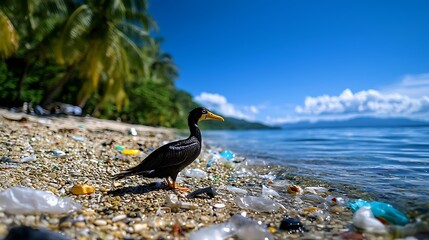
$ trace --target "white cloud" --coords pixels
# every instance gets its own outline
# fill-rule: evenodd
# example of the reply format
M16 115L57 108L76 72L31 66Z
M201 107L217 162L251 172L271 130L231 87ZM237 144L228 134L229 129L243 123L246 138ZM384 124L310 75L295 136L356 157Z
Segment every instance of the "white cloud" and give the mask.
M395 93L408 96L413 98L417 98L425 96L429 96L429 73L422 73L424 74L405 75L400 82L386 87L380 91L388 94Z
M195 101L214 111L215 111L225 116L229 116L237 118L251 121L255 121L256 116L259 112L259 108L256 106L250 106L238 107L228 102L226 98L222 95L215 93L211 93L203 92L194 98Z
M374 90L361 91L354 94L350 89L346 89L338 96L330 96L326 95L315 97L306 97L304 106L297 106L294 111L299 114L312 115L357 115L372 115L385 117L392 116L402 116L409 117L418 115L428 117L429 115L429 97L425 96L414 98L398 93L384 93Z
M332 121L345 120L352 119L352 118L360 116L361 115L355 114L346 114L342 115L338 114L334 114L336 115L288 115L284 117L275 117L267 116L265 120L265 123L271 125L279 125L287 123L295 123L305 121L311 122L312 123L320 121Z

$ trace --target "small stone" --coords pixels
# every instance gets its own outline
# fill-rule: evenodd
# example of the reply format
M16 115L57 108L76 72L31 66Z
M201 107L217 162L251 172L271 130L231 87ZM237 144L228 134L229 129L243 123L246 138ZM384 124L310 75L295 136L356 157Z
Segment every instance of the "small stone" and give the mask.
M75 227L82 228L86 227L86 223L84 222L75 222L74 225Z
M143 230L148 229L148 228L147 224L143 223L138 223L133 225L134 232L138 232L137 233L142 231Z
M59 223L59 219L57 218L51 218L50 220L49 218L49 223L53 225L58 225Z
M138 218L142 216L140 212L134 211L130 212L126 215L130 218Z
M214 207L220 209L221 208L225 208L226 206L226 205L222 203L218 203L214 205Z
M280 228L282 230L286 230L290 232L299 232L303 231L303 226L301 222L293 218L285 218L281 221Z
M94 221L94 224L98 226L103 226L107 225L107 221L103 219L98 219Z
M146 231L144 232L140 235L144 238L142 239L153 240L158 239L158 234L159 233Z
M57 175L56 173L52 172L48 174L48 177L52 179L56 179Z
M25 224L27 225L31 225L35 223L35 221L36 217L32 215L28 215L30 216L26 216L25 220Z
M122 220L126 218L127 216L124 214L120 214L122 215L118 215L112 218L112 222L117 222Z
M92 209L87 209L85 210L81 213L85 216L91 216L95 214L95 211Z
M72 223L68 221L64 221L66 222L62 222L59 226L60 229L67 228L68 228L72 227Z
M187 195L187 198L193 198L198 197L203 194L206 194L209 198L213 198L218 194L213 186L211 186L209 187L196 190L193 192Z
M123 239L123 234L119 231L115 231L113 234L114 237L118 239Z
M204 222L209 222L210 220L210 218L206 216L202 216L201 215L200 220Z
M319 209L316 207L310 207L302 209L302 214L307 215L311 213L315 212Z
M2 236L6 236L6 235L8 231L8 229L6 225L0 225L0 235Z
M344 207L337 205L335 205L331 207L330 210L331 212L335 213L344 212L345 208L344 210Z
M185 229L191 230L189 229L193 229L197 226L193 223L189 222L187 222L184 227L185 227Z

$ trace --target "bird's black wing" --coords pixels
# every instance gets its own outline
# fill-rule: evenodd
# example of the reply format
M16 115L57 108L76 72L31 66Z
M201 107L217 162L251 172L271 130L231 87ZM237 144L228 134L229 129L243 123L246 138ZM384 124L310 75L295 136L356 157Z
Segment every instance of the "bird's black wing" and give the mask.
M183 165L181 164L186 164L186 162L195 160L198 156L200 152L201 147L200 143L196 137L190 137L190 138L183 140L172 142L161 147L157 149L148 156L137 166L133 168L133 172L136 174L143 172L162 168L171 167L178 167Z

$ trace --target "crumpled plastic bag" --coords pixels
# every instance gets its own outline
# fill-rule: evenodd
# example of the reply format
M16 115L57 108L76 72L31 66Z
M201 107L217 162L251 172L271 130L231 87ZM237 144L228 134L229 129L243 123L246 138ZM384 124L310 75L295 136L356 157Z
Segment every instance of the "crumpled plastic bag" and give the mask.
M268 198L270 196L276 197L280 197L279 193L276 191L270 188L266 187L263 184L262 186L262 196L266 198Z
M272 240L274 239L272 235L263 223L250 219L238 214L236 214L231 217L229 221L234 224L235 228L235 234L239 239L246 240L257 240L261 239L266 240Z
M235 231L233 224L229 222L218 224L217 224L202 228L198 230L191 233L188 238L190 240L223 240L228 238L234 235L234 231Z
M202 228L196 231L192 232L189 236L188 240L222 240L227 239L233 236L240 240L258 240L262 239L267 240L272 240L274 239L271 233L267 229L263 223L247 218L241 215L235 214L230 218L228 222L217 224Z
M376 219L371 211L371 208L368 206L363 206L356 211L353 216L353 223L355 226L368 232L379 233L385 233L387 232L386 228L383 224L383 223Z
M12 187L0 192L0 211L12 214L25 214L40 213L38 212L57 214L65 213L69 213L80 209L81 205L75 202L71 199L67 197L61 198L49 192L22 187Z
M234 200L239 207L245 209L249 209L262 212L274 212L278 210L278 209L283 206L279 203L273 201L273 200L261 197L251 196L247 196L243 197L236 197Z

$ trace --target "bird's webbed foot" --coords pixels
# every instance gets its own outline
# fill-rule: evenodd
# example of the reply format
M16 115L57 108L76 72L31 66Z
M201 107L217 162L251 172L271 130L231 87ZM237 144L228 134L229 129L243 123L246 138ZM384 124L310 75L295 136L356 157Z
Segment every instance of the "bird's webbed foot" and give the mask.
M176 181L174 179L173 183L170 182L168 178L166 178L167 186L168 189L183 191L188 192L191 190L189 188L181 187L180 187L176 185Z

